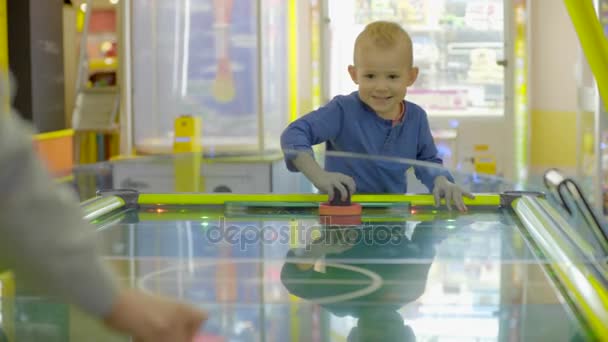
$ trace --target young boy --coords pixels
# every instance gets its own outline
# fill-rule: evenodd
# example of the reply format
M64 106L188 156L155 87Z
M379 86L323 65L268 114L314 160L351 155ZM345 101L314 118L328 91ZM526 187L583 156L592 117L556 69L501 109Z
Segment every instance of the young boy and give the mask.
M328 193L330 199L334 197L333 188L338 189L343 200L356 190L363 193L405 193L407 189L405 174L409 165L387 160L326 156L324 171L313 159L311 146L326 141L326 150L425 161L442 165L442 161L438 156L425 111L415 104L404 100L408 87L412 85L418 76L418 70L413 64L412 42L409 34L394 22L378 21L368 25L356 40L354 50L354 64L347 68L354 83L358 85L358 90L346 96L336 96L331 102L291 123L282 134L281 141L288 169L292 171L300 171L321 191ZM434 194L436 206L444 197L449 210L453 202L460 211L466 211L462 197L475 198L454 184L452 176L444 169L425 166L414 166L417 178Z

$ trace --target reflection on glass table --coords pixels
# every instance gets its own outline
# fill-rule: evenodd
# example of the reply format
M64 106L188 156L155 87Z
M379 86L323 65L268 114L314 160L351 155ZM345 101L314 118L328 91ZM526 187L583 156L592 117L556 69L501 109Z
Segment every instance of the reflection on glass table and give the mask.
M251 194L229 193L142 193L130 190L107 189L81 205L85 218L96 226L103 254L117 271L125 285L184 300L208 310L211 318L199 333L200 341L315 341L374 340L401 341L467 340L506 341L601 340L607 338L605 328L608 323L606 250L584 250L589 243L579 231L593 228L584 219L575 230L564 217L565 210L550 198L551 193L523 192L478 193L474 200L466 200L469 212L461 213L435 207L432 194L353 194L352 201L362 206L362 214L354 218L319 216L319 204L327 201L327 195L311 193L288 194L274 193ZM3 316L3 326L12 322L22 334L30 333L32 326L59 332L61 339L84 340L95 338L107 341L124 340L107 332L70 308L40 298L17 298L17 311ZM509 186L504 180L498 188ZM113 168L105 165L104 173Z
M147 290L184 299L209 309L212 316L203 334L238 340L286 340L298 336L303 340L341 340L347 336L385 333L386 340L402 340L410 335L422 340L441 337L496 340L519 338L526 340L553 340L563 336L587 338L594 333L563 291L561 282L552 275L553 256L544 254L531 235L540 234L542 227L528 227L519 214L528 208L520 197L517 201L522 207L517 210L505 203L500 204L500 195L481 195L469 205L470 213L462 214L429 207L430 196L401 196L400 202L390 195L352 198L365 205L360 225L324 224L315 212L315 207L300 202L322 200L322 195L308 195L289 199L291 195L282 195L267 203L262 195L251 197L236 194L214 195L142 195L138 198L139 208L113 212L97 221L108 258L124 271L125 279Z

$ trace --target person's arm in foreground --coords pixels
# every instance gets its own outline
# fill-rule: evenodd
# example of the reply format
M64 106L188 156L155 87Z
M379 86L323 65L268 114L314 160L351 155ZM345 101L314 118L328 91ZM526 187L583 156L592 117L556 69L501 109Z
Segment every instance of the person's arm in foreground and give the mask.
M189 306L132 290L122 289L113 274L98 254L93 227L82 220L78 201L72 193L54 183L37 157L31 145L31 133L22 121L0 110L0 257L14 272L19 282L41 293L74 304L90 314L103 320L110 328L132 336L138 341L190 341L206 317L204 313Z

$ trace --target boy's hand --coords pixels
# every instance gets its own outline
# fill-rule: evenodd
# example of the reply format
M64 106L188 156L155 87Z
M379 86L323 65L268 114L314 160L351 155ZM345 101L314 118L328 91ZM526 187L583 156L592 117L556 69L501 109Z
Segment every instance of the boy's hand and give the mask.
M467 207L465 205L463 201L463 196L472 199L476 198L470 193L465 191L459 186L451 182L444 176L438 176L435 180L433 193L435 201L435 205L439 206L441 202L441 198L445 198L446 205L449 211L451 208L451 201L455 204L459 211L463 212L467 211Z
M333 200L334 196L340 195L342 200L345 201L347 198L349 192L352 196L356 189L356 187L354 179L344 174L336 172L322 172L319 176L312 180L314 185L321 191L328 194L329 201ZM334 187L338 189L340 193L335 195L334 191Z
M314 186L322 192L327 193L329 197L329 201L333 200L334 196L339 194L334 194L334 187L338 189L340 193L342 201L346 201L348 194L347 189L352 196L356 189L355 182L352 178L344 174L335 172L328 172L321 168L311 154L301 151L293 161L294 164L297 169L306 175L306 176Z

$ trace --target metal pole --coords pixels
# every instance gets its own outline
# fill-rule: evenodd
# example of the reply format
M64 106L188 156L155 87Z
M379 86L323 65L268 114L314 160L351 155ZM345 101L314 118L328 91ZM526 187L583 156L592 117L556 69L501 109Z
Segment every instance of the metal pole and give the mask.
M134 114L132 104L132 76L131 31L132 27L131 16L132 2L127 0L122 0L118 8L119 20L119 40L118 44L119 54L119 61L118 83L120 87L120 154L127 156L132 154L133 148L133 116Z
M265 146L264 132L265 128L264 121L264 91L263 87L264 83L263 77L265 76L263 58L263 48L264 44L262 24L263 19L262 6L262 0L256 0L256 7L257 37L257 102L258 140L258 154L263 154Z
M81 88L84 84L84 79L86 79L86 75L85 75L88 71L88 65L85 64L88 63L87 48L87 44L88 32L92 8L89 0L84 0L85 10L85 17L82 31L80 47L78 67L78 71L76 83L76 94L78 94Z

